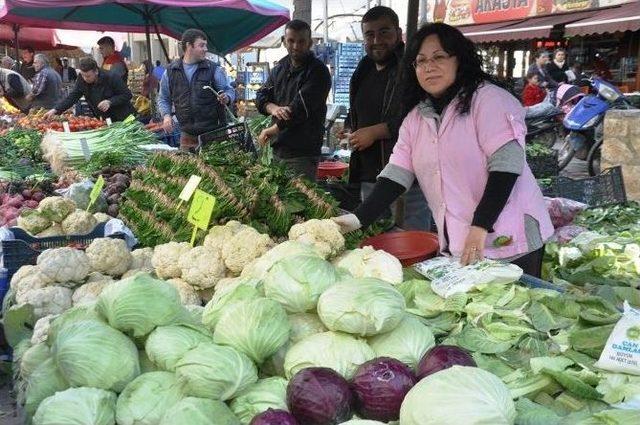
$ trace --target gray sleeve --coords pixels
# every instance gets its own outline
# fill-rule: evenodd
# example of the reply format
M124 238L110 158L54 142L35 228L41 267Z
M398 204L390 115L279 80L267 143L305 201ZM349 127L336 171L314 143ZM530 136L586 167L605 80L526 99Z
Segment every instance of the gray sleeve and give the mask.
M517 141L513 140L504 145L491 155L488 160L487 169L490 172L506 172L521 175L525 164L525 153L523 148Z
M393 181L403 186L406 191L410 189L415 179L415 175L411 172L405 169L394 164L388 163L382 171L378 176L378 178L383 177Z

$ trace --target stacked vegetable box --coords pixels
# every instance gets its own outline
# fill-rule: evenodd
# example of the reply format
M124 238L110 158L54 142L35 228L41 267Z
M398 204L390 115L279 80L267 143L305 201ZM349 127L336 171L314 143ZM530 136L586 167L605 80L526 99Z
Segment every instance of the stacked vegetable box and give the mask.
M640 410L617 409L613 406L632 407L640 395L640 377L601 370L595 364L615 323L622 317L617 306L597 296L527 288L515 282L520 274L496 263L482 262L472 270L491 277L467 293L442 298L433 291L429 282L403 270L397 258L371 248L344 251L345 240L331 220L312 220L291 226L289 240L279 243L254 228L233 221L210 229L201 247L173 242L130 252L120 240L97 239L83 252L68 247L44 252L36 265L23 268L12 278L12 293L5 304L7 334L15 348L17 390L31 420L35 425L68 423L113 424L211 424L298 425L398 423L402 425L493 424L625 424L638 422ZM34 323L34 332L22 323Z

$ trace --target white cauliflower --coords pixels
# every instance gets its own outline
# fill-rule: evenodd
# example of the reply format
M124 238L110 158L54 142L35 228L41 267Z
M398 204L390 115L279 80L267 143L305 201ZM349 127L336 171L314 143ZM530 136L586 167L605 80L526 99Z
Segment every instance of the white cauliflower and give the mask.
M312 219L303 223L293 225L288 234L290 240L301 242L315 247L325 259L333 257L339 254L344 248L345 244L345 240L340 231L339 225L332 220L328 219L321 220L319 219Z
M25 293L20 297L16 297L17 304L29 304L33 306L34 310L34 317L41 318L50 315L61 314L72 306L72 289L57 286L50 286L32 290Z
M112 280L103 280L101 281L95 281L87 283L79 287L73 292L72 299L73 305L87 304L91 304L97 301L98 297L101 293L106 287L115 282Z
M204 240L203 245L211 251L221 253L223 247L228 240L241 231L251 227L234 220L233 220L221 226L213 226Z
M32 274L39 271L37 266L33 265L26 265L19 268L13 275L10 281L10 288L16 289L19 281Z
M194 288L182 279L177 278L167 280L167 282L173 285L177 289L180 296L181 301L183 305L196 305L200 306L202 302L200 297Z
M132 256L125 241L121 239L105 238L99 238L92 241L90 245L86 248L86 253L89 259L90 264L93 270L113 276L120 276L129 270L132 260Z
M236 234L225 242L222 247L222 257L227 268L236 275L240 274L245 266L257 258L261 257L266 252L273 247L274 243L268 235L259 233L258 231L250 227L247 227Z
M23 296L27 292L32 290L44 288L54 281L49 277L34 267L35 270L33 272L23 276L19 279L12 278L11 285L15 292L16 298Z
M399 260L392 255L382 250L376 250L370 246L349 251L340 257L334 260L334 264L337 268L345 271L357 278L375 278L383 280L395 285L402 283L403 279L403 269Z
M20 215L17 219L17 226L23 229L32 235L36 235L42 232L52 225L51 221L42 215L39 211L30 209L25 209Z
M36 235L36 236L40 238L45 237L64 236L64 232L61 225L58 223L53 223L51 226Z
M37 264L40 271L53 281L62 283L71 282L82 282L87 276L91 270L89 259L86 254L82 251L68 247L49 249L40 254L37 260Z
M74 201L70 199L57 196L52 197L48 197L42 200L39 204L38 209L42 214L45 217L54 222L60 223L68 216L76 210L76 205Z
M105 223L112 219L113 218L108 215L104 213L98 212L93 214L94 218L96 219L97 223Z
M154 267L152 263L153 249L148 247L146 248L137 249L131 252L132 257L132 261L130 266L130 270L146 270L150 273L154 271Z
M218 253L214 252L203 246L192 248L188 255L184 255L179 258L179 266L181 270L181 278L196 289L204 289L214 287L220 279L225 276L225 266L224 262Z
M109 280L113 281L114 280L111 276L97 272L90 272L85 281L85 283L89 283L92 282Z
M52 320L59 316L59 314L51 314L53 315L48 315L41 318L35 323L31 340L31 343L34 345L41 343L45 343L47 341L49 330L50 325Z
M86 211L78 209L65 218L62 222L62 229L66 235L84 235L90 233L96 227L97 223L96 219L94 218L92 214Z
M181 277L182 273L179 263L180 258L188 256L192 248L190 244L185 242L180 243L176 242L170 242L155 247L151 261L156 273L159 278L164 279L178 278Z

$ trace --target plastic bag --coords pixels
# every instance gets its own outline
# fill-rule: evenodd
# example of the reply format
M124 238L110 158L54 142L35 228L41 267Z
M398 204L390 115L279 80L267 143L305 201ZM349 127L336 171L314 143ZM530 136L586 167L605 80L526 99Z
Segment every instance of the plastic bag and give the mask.
M613 372L640 375L640 310L634 309L630 307L629 303L625 301L623 315L615 326L609 337L600 357L595 366L601 369Z
M553 225L555 229L572 224L577 214L586 209L589 205L565 198L551 198L545 197L545 202Z
M575 225L568 225L556 229L550 241L559 243L560 244L565 244L571 241L576 237L589 229L581 226Z
M84 181L70 185L67 189L59 192L63 197L73 200L76 204L77 208L84 210L86 210L90 201L90 194L93 188L94 184L91 180L85 180ZM101 212L106 212L107 208L106 195L102 192L89 211L90 213Z

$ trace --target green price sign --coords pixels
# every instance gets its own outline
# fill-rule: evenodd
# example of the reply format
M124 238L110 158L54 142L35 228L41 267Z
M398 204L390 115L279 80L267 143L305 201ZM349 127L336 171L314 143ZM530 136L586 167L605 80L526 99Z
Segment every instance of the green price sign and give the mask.
M102 175L100 175L93 187L89 198L90 201L87 207L87 212L90 208L96 201L100 195L104 187L105 183L105 181Z
M216 204L216 198L213 196L197 188L194 193L191 205L187 216L188 222L194 225L194 229L192 235L191 243L193 246L198 229L207 230Z

